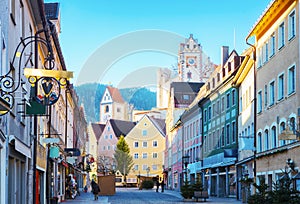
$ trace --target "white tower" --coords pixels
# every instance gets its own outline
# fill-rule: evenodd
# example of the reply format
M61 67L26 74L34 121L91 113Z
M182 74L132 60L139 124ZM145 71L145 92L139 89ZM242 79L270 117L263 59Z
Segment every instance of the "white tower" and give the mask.
M178 73L179 81L184 82L206 82L206 81L214 69L214 64L211 62L209 57L203 52L202 47L199 43L198 45L198 40L193 38L194 37L191 33L189 38L185 40L185 43L181 43L180 45L178 59Z

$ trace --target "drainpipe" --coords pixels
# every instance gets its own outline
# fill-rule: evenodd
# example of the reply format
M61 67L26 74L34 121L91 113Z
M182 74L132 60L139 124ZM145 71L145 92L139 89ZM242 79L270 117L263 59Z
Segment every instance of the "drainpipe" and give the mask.
M37 152L37 144L38 134L37 130L38 126L37 115L34 115L34 124L33 122L34 128L33 126L34 132L33 157L33 204L37 203L36 202L36 170ZM45 31L44 29L40 29L42 30L38 30L35 34L35 55L34 59L35 59L34 63L36 70L38 66L38 42L37 38L39 34ZM37 93L37 86L35 86L34 90L34 94L36 97Z
M253 48L253 56L254 64L253 62L254 74L254 97L253 101L254 109L254 118L253 116L254 124L254 143L253 160L253 165L254 163L253 170L253 177L255 184L256 182L256 155L257 151L256 142L256 136L257 122L256 124L257 116L257 98L256 94L257 90L257 81L256 77L257 73L256 68L256 46L248 42L250 36L249 34L246 38L246 44L247 44Z

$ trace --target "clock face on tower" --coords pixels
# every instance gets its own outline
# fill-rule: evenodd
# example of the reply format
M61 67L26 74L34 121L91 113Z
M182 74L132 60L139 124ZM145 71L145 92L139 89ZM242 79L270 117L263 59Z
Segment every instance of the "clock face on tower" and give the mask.
M191 57L188 57L187 59L187 63L190 65L194 65L195 63L195 58Z
M110 119L111 118L110 114L105 114L103 117L103 121L106 121Z

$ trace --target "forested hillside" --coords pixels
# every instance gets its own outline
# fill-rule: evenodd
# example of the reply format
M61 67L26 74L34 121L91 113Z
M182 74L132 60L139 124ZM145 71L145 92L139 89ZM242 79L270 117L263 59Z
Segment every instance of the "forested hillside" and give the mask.
M76 92L79 97L79 105L82 104L84 105L86 116L88 122L95 122L99 121L99 113L100 101L107 85L101 84L93 83L91 84L85 84L75 87ZM121 94L124 100L128 103L133 105L135 110L149 110L154 107L156 107L156 93L149 90L149 89L142 87L144 88L132 88L120 89Z

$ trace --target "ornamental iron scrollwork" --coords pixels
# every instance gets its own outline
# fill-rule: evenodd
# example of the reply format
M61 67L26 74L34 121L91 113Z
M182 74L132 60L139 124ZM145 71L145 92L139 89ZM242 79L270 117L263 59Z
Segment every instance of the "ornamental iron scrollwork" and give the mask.
M8 72L0 77L0 96L1 102L4 102L8 106L7 110L0 110L0 116L6 114L14 107L15 101L14 93L18 90L21 84L22 80L22 72L28 79L28 81L31 85L36 91L30 93L30 100L34 100L39 103L48 106L55 104L58 100L61 94L61 87L66 86L69 79L73 77L73 73L65 71L54 70L55 64L51 43L44 39L36 35L27 37L21 40L16 49ZM40 44L40 48L45 48L47 54L43 64L42 68L34 67L36 68L25 68L29 63L33 66L32 60L33 56L33 52L31 50L29 54L25 54L25 50L33 43L36 47ZM27 56L28 58L25 63L22 63L22 57ZM17 75L13 77L13 70L16 69L17 71ZM38 53L35 53L35 57L38 57ZM23 73L21 69L25 70ZM39 66L36 63L35 66ZM17 66L15 68L15 63Z

